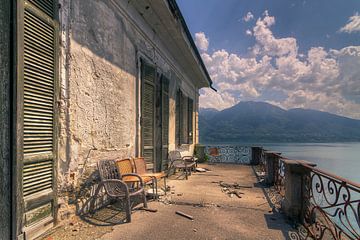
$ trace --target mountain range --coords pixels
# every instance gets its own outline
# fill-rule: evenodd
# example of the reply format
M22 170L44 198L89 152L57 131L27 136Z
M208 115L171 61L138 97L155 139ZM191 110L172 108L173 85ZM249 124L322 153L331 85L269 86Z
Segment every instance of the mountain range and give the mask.
M241 102L227 109L220 111L213 109L200 109L199 114L200 143L220 143L243 142L261 143L264 142L341 142L360 141L360 120L353 119L321 111L297 108L286 110L268 103L248 101L249 102Z

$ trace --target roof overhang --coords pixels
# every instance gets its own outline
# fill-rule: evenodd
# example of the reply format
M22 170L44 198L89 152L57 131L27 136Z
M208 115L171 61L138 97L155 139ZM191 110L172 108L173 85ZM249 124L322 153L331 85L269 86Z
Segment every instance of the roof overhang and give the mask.
M186 73L187 76L191 78L191 80L198 88L207 87L212 87L212 81L199 53L178 6L174 0L134 0L130 2L154 31L157 36L164 45L168 51Z

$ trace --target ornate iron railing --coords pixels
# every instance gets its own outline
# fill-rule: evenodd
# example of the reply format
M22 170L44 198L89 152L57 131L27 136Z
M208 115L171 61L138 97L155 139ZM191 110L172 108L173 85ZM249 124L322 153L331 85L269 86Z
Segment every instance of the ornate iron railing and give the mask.
M275 172L275 179L274 184L275 188L282 197L286 196L285 195L285 166L284 162L282 158L278 158L274 168Z
M209 162L224 163L249 164L250 164L252 156L252 152L251 147L246 146L230 145L212 145L210 146L206 146L206 152L209 157Z
M360 239L360 185L318 169L305 164L304 166L309 170L309 174L305 174L302 181L303 197L303 216L304 226L307 230L306 239L333 239L337 240L344 239L352 239L350 240Z
M260 166L261 171L265 173L266 173L266 152L263 148L261 151L259 164Z

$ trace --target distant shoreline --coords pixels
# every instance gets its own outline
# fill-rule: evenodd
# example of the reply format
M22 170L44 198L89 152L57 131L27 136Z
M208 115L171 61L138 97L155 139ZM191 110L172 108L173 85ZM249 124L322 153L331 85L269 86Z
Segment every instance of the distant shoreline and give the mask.
M276 144L276 145L283 144L359 144L360 142L360 141L340 141L328 142L324 141L314 142L294 142L278 142L274 141L270 142L261 142L245 141L240 142L242 141L236 142L238 141L234 142L199 142L200 145L245 145L252 146L267 145Z

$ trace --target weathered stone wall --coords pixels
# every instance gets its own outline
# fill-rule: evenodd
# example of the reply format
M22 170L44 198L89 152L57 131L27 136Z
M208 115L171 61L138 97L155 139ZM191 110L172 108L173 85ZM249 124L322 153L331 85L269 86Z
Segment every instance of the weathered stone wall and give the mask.
M113 159L134 156L135 148L136 107L135 100L135 83L137 71L136 66L136 52L134 44L123 22L115 15L114 10L101 1L78 1L64 1L62 8L62 14L61 23L63 31L62 41L61 86L60 106L61 110L60 117L60 134L58 168L58 182L60 194L59 203L67 204L67 197L75 197L68 193L76 192L78 187L91 175L96 168L96 161L103 159Z
M11 133L10 120L11 113L10 108L11 101L10 96L11 73L10 66L10 26L11 0L2 0L0 3L0 213L1 217L0 226L0 239L11 239L11 191L8 190L12 188L10 175L11 169L11 157L10 150L11 152L10 133Z
M189 79L180 81L170 66L177 64L168 62L169 57L166 49L159 46L157 37L145 22L135 26L121 10L119 5L124 5L126 11L139 20L141 16L135 14L130 5L120 1L106 1L60 0L60 19L61 38L60 55L60 92L59 101L60 111L59 116L58 173L58 186L60 211L58 216L61 218L69 213L68 203L75 203L80 186L92 184L92 179L96 178L96 162L102 159L126 158L137 154L139 146L139 100L139 57L144 58L156 66L159 73L164 74L170 79L170 122L169 131L170 150L175 147L175 110L176 88L180 87L190 96L196 98L196 90ZM90 192L94 190L87 186ZM153 33L147 35L143 33Z

